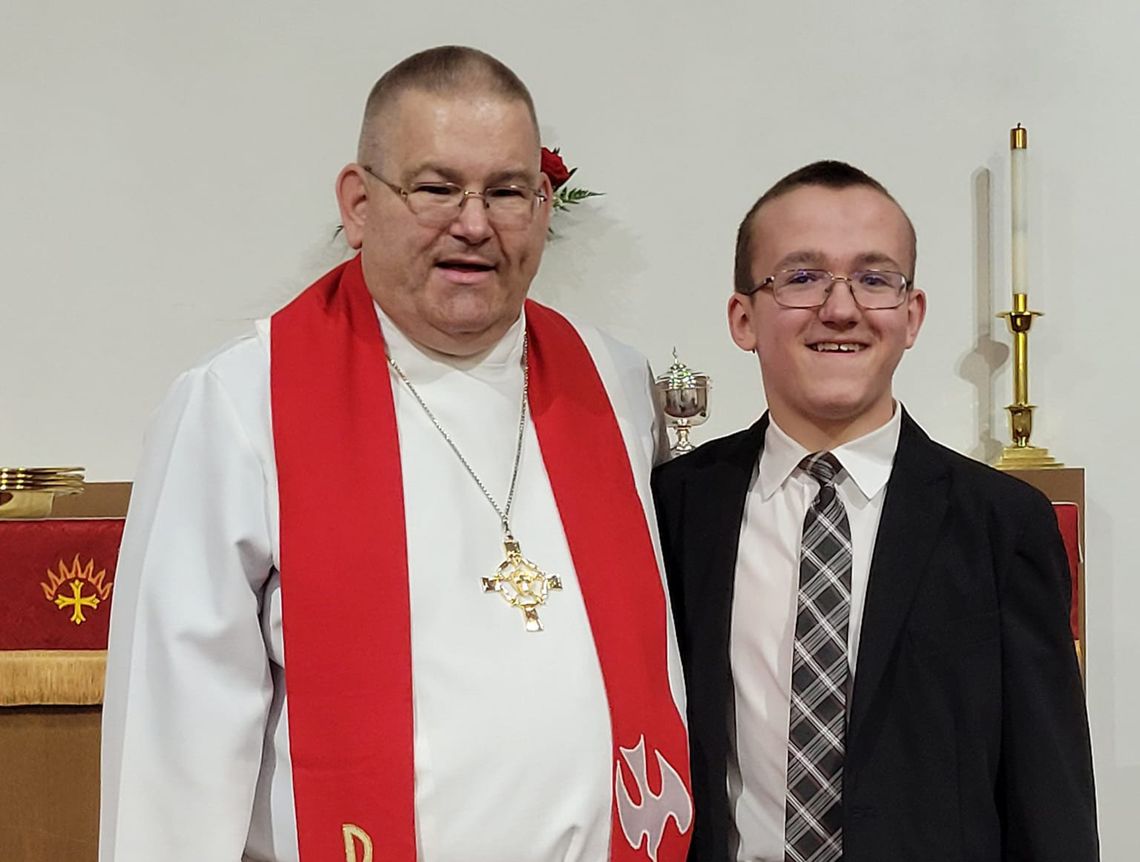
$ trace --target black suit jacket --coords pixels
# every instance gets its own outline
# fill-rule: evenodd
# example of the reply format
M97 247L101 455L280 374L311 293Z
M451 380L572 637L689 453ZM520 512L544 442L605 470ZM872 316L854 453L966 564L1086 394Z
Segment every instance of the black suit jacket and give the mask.
M1099 858L1089 736L1083 693L1068 624L1069 575L1063 546L1049 502L1032 487L936 444L904 413L898 448L886 493L871 565L847 732L843 803L845 862L995 862L1001 860L1085 862ZM748 430L714 441L657 469L653 483L665 561L687 684L696 820L690 861L727 862L735 834L725 786L734 705L729 643L735 565L743 510L768 423L766 416Z

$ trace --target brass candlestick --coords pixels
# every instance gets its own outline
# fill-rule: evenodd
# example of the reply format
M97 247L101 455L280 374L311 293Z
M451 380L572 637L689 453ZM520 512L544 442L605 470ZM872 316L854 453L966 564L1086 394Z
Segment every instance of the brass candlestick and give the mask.
M1034 318L1042 314L1029 309L1026 288L1027 275L1026 254L1027 229L1026 224L1026 189L1023 175L1027 145L1027 131L1019 124L1010 133L1011 164L1013 305L1011 311L1001 313L997 317L1005 318L1013 338L1014 373L1013 378L1013 402L1006 407L1009 412L1012 443L1005 447L996 466L1000 469L1050 468L1063 466L1045 448L1031 445L1030 441L1035 406L1029 402L1028 364L1028 337Z
M1014 295L1013 310L997 315L1006 320L1013 337L1014 372L1013 377L1013 402L1006 407L1009 412L1012 443L1004 448L1001 456L996 465L999 469L1019 469L1064 466L1050 455L1047 448L1032 445L1030 441L1032 430L1034 405L1029 402L1028 361L1028 335L1034 318L1042 316L1040 312L1028 310L1027 294L1019 293Z

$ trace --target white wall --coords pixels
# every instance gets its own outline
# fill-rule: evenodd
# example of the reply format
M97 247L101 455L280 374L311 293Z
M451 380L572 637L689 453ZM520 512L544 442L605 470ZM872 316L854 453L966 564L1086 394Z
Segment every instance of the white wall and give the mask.
M332 179L352 154L363 97L381 71L415 49L449 41L483 46L513 66L532 87L547 144L561 145L584 183L608 194L558 224L535 295L603 324L665 367L671 346L715 379L714 414L701 439L747 424L764 406L754 360L731 347L723 321L735 224L758 193L783 174L818 157L846 158L881 179L909 210L920 235L919 280L931 299L926 329L897 376L897 393L933 435L964 452L989 459L1007 434L1002 408L1009 399L1008 338L992 313L1008 307L1008 128L1018 121L1030 128L1031 299L1046 315L1032 330L1032 395L1040 408L1035 440L1088 471L1088 678L1105 860L1128 858L1140 776L1140 629L1131 618L1140 601L1140 579L1124 541L1140 529L1136 500L1137 358L1132 327L1140 316L1140 281L1133 256L1140 185L1136 164L1139 6L1127 0L926 3L897 0L769 2L658 2L341 3L106 0L98 3L5 4L0 20L0 457L5 464L85 464L92 479L131 479L148 414L175 373L285 300L337 258Z

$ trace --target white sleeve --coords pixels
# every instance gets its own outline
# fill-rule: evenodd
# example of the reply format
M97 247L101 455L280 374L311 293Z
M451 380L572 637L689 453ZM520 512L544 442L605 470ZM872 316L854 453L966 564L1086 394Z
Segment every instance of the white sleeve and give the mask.
M656 396L655 387L656 378L650 364L646 361L646 369L648 376L648 382L654 414L653 427L652 431L656 444L653 462L655 467L671 459L670 441L667 430L667 424L662 406Z
M186 373L176 382L152 424L133 492L115 580L103 715L100 862L203 862L238 862L245 846L261 758L266 717L272 697L272 682L259 619L260 592L273 567L264 462L259 458L220 379L208 365Z

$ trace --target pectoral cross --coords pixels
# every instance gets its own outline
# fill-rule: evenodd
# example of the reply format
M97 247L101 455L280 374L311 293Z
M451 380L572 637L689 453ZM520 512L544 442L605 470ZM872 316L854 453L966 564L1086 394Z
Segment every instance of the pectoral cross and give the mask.
M507 558L498 568L494 575L482 579L484 592L498 592L509 605L523 611L526 631L537 632L543 629L537 610L546 603L549 591L562 589L560 576L546 573L522 555L519 544L508 531L504 539L504 551Z

